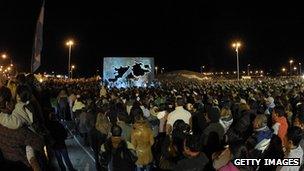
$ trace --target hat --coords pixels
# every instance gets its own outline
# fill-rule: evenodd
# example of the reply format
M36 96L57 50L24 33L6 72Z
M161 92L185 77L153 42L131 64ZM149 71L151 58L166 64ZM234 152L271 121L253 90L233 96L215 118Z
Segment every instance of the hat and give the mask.
M267 102L271 104L272 103L274 103L274 98L272 97L268 97L267 99L266 97L266 102Z
M246 100L245 99L241 99L240 102L241 103L246 104Z

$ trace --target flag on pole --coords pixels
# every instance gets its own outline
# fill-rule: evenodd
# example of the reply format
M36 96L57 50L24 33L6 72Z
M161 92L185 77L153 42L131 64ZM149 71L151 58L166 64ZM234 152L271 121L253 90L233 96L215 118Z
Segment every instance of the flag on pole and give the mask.
M40 12L36 27L36 31L34 41L32 56L31 65L31 71L32 73L36 71L39 67L41 63L41 55L43 40L43 30L44 12L44 6L45 2L44 0L40 11Z

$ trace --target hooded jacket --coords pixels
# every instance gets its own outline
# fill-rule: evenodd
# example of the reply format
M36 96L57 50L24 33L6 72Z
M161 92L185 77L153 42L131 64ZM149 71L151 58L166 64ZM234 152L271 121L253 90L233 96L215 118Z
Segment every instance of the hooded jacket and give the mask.
M224 129L225 134L230 127L233 122L233 120L232 116L228 116L230 117L221 117L219 121L219 122L222 126Z
M12 114L9 115L9 114L0 113L0 124L10 129L17 129L25 125L31 125L33 122L33 115L25 106L26 104L22 102L18 102L15 106L14 110L13 110Z
M131 142L134 146L136 150L138 157L138 159L136 163L138 165L147 165L153 161L152 150L151 152L151 147L154 143L154 139L152 130L149 127L145 121L138 121L133 125L133 129L131 133Z

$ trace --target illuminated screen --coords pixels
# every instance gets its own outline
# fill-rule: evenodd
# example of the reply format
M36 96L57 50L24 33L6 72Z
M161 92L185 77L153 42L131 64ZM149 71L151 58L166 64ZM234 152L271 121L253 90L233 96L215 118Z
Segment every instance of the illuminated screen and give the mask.
M151 84L154 78L154 58L150 57L105 57L103 61L103 80L105 84L110 86L111 87L115 87L119 88L126 87L145 87Z

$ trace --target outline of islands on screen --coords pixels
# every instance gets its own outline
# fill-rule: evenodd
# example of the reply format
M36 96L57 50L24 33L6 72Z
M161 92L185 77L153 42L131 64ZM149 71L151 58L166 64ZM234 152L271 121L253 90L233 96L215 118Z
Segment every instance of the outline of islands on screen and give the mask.
M144 65L144 67L142 67L143 63L141 62L136 62L135 60L135 64L132 67L128 66L120 66L119 68L115 68L114 66L115 73L114 71L115 78L109 78L108 80L111 82L115 82L119 79L136 79L140 77L145 76L146 74L151 72L151 66L149 65ZM125 75L127 76L124 76Z

